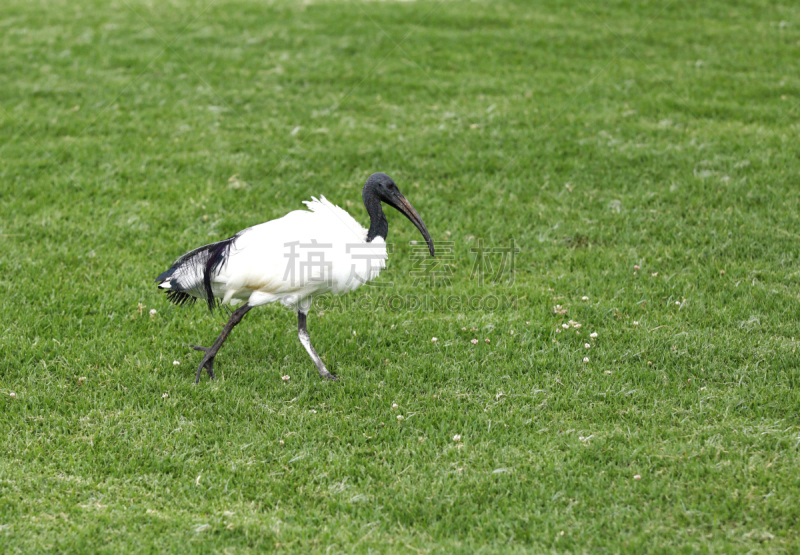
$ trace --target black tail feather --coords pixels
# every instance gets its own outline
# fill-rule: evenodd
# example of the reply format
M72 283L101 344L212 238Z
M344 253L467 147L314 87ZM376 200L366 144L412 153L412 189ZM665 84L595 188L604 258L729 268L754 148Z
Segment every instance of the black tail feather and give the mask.
M178 264L177 265L177 261L174 265L167 270L161 273L154 281L158 284L162 283L172 276L176 269Z
M225 240L198 248L183 255L167 270L159 275L155 281L160 284L168 280L170 288L167 292L168 300L178 306L182 306L187 303L191 305L200 297L205 297L210 311L222 304L215 298L211 283L213 277L225 264L237 234Z
M182 291L176 291L170 290L166 292L168 300L177 306L182 306L186 304L190 306L194 304L198 300L187 293Z
M209 308L212 313L216 305L214 296L211 285L211 278L222 266L226 261L236 234L234 236L226 240L210 245L209 254L205 264L203 279L203 283Z

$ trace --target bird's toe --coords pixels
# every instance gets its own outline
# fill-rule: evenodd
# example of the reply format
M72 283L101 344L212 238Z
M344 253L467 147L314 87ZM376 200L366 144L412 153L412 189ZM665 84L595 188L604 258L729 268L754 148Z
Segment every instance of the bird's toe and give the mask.
M206 370L211 380L215 379L213 368L214 356L210 356L210 357L206 354L200 364L197 371L196 375L195 384L199 383L200 379L203 369Z

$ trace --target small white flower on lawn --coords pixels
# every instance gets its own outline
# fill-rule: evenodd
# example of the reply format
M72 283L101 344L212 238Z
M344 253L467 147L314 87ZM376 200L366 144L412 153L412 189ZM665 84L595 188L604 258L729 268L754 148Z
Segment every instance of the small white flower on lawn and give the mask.
M637 475L634 476L635 481L636 480L640 480L641 478L641 476L637 474Z
M584 363L588 363L589 362L589 358L588 357L584 357L583 360Z
M280 440L279 443L280 445L284 445L285 444L283 440Z
M584 301L588 301L589 299L589 297L587 296L583 296L582 299Z
M704 387L701 387L700 390L702 391L706 390L706 389L705 385Z
M290 376L289 375L285 375L280 378L284 381L288 381L290 380Z
M177 360L175 360L174 362L173 360L173 365L176 366L177 366L181 363Z
M512 335L514 335L514 330L511 330L510 333Z
M316 410L312 409L311 408L309 412L313 413L311 414L316 414L317 412Z
M432 337L431 341L433 342L437 342L438 339L436 337Z
M557 328L555 331L557 333L561 333L562 330Z
M568 329L569 327L569 325L565 323L566 324L562 324L562 328L564 329Z
M530 322L528 321L526 321L526 325L530 325Z
M151 309L149 312L150 315L153 316L157 314L157 313L156 309Z
M471 342L472 344L476 344L478 343L478 339L472 339Z
M656 277L658 276L658 272L655 272L651 274L652 277Z
M12 392L8 395L12 398L15 398L16 396L15 392Z
M587 349L591 348L591 345L588 343L587 343L583 346Z
M169 393L164 392L166 393L162 394L162 398L167 398L169 397Z
M613 373L611 372L613 371L607 370L606 369L605 374L609 375Z
M582 325L581 324L576 322L574 325L575 328L578 329L582 327Z
M598 335L598 333L596 332L594 332L590 334L591 339L592 338L596 338Z
M398 404L394 403L392 405L392 409L396 409L398 408Z
M638 326L639 324L639 322L638 321L634 321L633 324L634 326Z
M638 265L634 265L634 270L636 271L640 270L640 267Z
M400 421L404 419L404 416L402 415L398 415L397 418L398 421Z
M353 329L352 333L355 337L356 334L356 331L354 330Z
M490 339L486 338L485 341L486 343L490 343Z
M675 304L679 306L681 305L681 302L680 301L676 301Z
M466 327L462 327L461 330L463 331L467 331L467 328Z
M459 434L457 434L453 436L453 441L456 442L460 442L461 440L461 435Z

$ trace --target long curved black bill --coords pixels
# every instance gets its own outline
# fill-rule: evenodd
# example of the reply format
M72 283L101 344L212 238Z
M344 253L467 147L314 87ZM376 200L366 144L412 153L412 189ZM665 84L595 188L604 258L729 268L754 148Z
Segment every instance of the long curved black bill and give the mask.
M431 256L435 257L434 245L430 235L424 223L418 213L402 194L398 193L392 206L405 215L418 229L427 243Z

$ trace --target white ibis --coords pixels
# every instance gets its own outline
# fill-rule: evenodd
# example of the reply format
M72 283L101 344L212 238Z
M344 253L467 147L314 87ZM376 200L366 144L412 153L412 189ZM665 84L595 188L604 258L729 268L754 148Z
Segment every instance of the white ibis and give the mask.
M370 219L369 229L365 229L349 214L323 197L304 202L309 210L293 211L281 218L245 229L225 240L197 248L178 258L169 269L156 278L159 288L167 290L169 300L179 306L202 298L212 312L216 304L243 305L233 311L222 332L211 347L191 346L205 353L197 371L195 383L199 382L203 367L214 380L213 363L218 351L232 330L253 307L277 301L298 312L298 337L324 379L337 379L327 369L311 344L306 325L306 317L315 295L346 293L377 277L387 258L386 243L388 224L381 201L403 213L419 230L427 243L431 256L434 256L434 245L425 225L417 212L401 193L392 179L384 173L375 173L368 178L362 192L363 201Z

